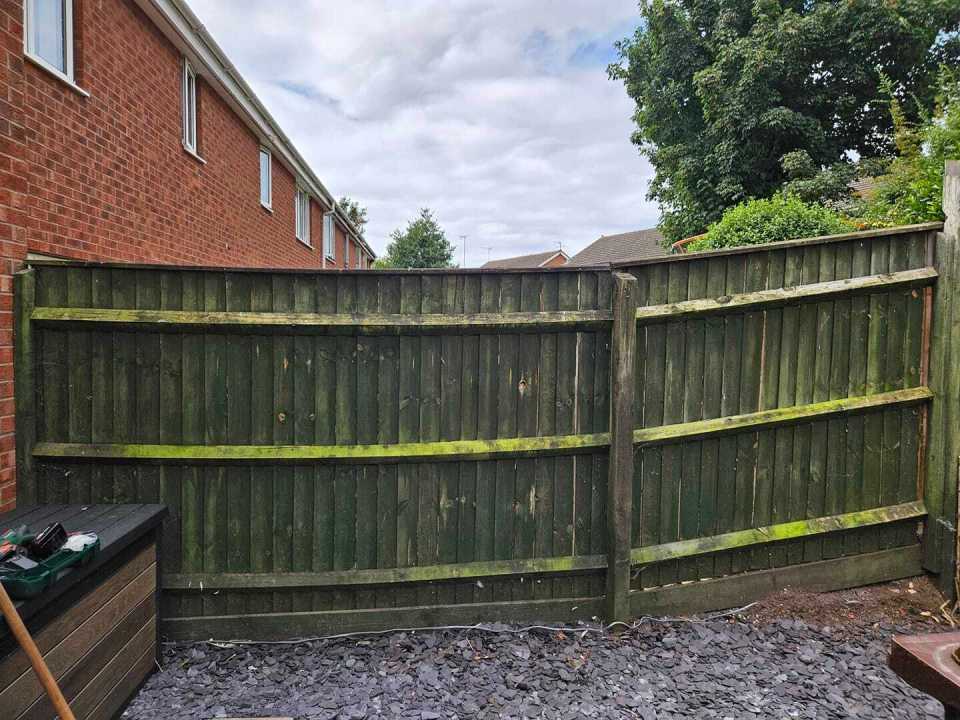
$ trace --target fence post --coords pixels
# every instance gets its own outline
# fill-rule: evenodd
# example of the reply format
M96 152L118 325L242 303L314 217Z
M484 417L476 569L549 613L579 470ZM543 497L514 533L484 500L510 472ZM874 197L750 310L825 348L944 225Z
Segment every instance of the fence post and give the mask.
M958 462L960 451L960 432L957 427L960 417L960 310L957 306L960 283L960 161L947 161L944 175L943 206L946 222L936 244L936 264L938 278L935 290L930 353L930 387L934 395L930 415L928 453L924 483L924 498L928 513L928 521L924 538L925 567L940 574L940 588L949 596L955 596L956 562Z
M35 304L35 270L27 269L16 274L14 280L14 362L15 406L16 500L20 506L35 504L38 499L36 474L34 464L33 451L36 440L36 409L37 397L35 383L36 358L31 323L31 317Z
M634 451L633 435L634 431L635 359L636 355L638 287L637 279L630 274L618 272L614 274L613 321L611 340L611 388L610 417L611 445L609 463L607 510L607 544L608 560L606 606L606 622L626 622L630 617L630 594L633 499Z

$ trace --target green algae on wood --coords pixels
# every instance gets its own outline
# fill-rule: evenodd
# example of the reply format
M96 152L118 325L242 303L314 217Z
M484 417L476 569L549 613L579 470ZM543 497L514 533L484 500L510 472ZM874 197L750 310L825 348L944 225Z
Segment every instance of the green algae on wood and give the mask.
M834 297L928 286L935 282L938 275L936 268L925 267L915 269L801 285L739 293L714 298L689 300L638 308L636 315L639 322L653 322L681 317L685 318L745 311L780 306L797 302L814 300L821 301Z
M33 456L44 458L108 459L134 461L189 462L306 462L319 461L369 463L431 461L475 460L598 451L610 446L610 433L532 437L358 445L196 445L40 442L34 447ZM764 428L886 407L900 407L927 401L933 396L928 388L913 388L868 396L842 399L708 420L634 430L634 444L654 446L741 432L752 432Z
M634 434L635 443L646 446L667 444L680 441L746 431L754 431L786 424L803 422L878 408L895 407L921 403L932 398L931 390L921 387L857 397L825 401L797 406L724 417L715 419L636 430Z
M230 589L250 589L307 588L333 586L380 585L417 582L433 582L506 576L521 576L566 573L579 573L605 569L607 562L604 555L467 562L414 567L374 569L356 569L322 572L175 574L164 574L162 585L165 590L192 591L200 592Z
M923 517L927 514L922 500L893 506L877 508L832 516L803 520L732 532L714 536L633 549L631 553L631 560L634 565L645 565L677 558L713 553L731 549L811 537L839 531L881 525Z
M324 330L363 334L427 334L442 331L482 332L515 330L522 331L597 327L611 324L612 314L607 310L575 310L540 312L490 312L451 314L434 313L402 314L343 312L334 313L290 312L200 311L51 307L36 307L30 315L34 321L55 324L75 324L136 326L154 326L207 332L213 328L277 328L289 331Z

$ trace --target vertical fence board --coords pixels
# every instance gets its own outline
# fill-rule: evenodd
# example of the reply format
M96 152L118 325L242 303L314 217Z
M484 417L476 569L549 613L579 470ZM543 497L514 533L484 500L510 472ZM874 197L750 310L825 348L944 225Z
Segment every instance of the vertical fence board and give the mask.
M758 403L758 410L768 410L778 407L778 387L779 383L783 308L774 308L762 312L762 323L760 355L760 381ZM776 453L776 438L774 430L761 430L757 436L757 451L756 487L754 495L754 509L752 521L755 527L773 524L773 500L775 488ZM784 287L785 257L781 252L768 256L765 281L765 289ZM772 548L762 546L751 553L750 568L756 570L772 568Z
M887 311L888 296L884 294L871 294L869 302L869 321L867 347L866 393L881 392L883 385L884 359L888 324ZM882 498L883 414L872 413L864 418L863 481L863 501L866 507L875 507L880 505ZM889 265L890 241L883 240L872 243L871 248L870 268L872 273L886 272ZM864 533L861 545L863 551L877 550L883 546L879 529L872 529Z
M294 338L290 336L275 336L273 340L273 362L272 442L276 445L293 444L294 389ZM273 572L292 572L293 516L293 499L294 489L293 468L289 466L277 466L274 470L273 495ZM294 303L293 278L288 276L275 276L273 286L273 307L276 312L292 311ZM287 612L292 610L292 597L278 592L273 594L274 612Z
M816 303L815 309L815 356L813 362L813 381L812 402L822 402L830 398L831 371L833 360L833 301ZM809 481L807 489L807 518L823 516L827 491L828 437L828 423L818 422L810 426L810 440ZM836 248L825 246L819 252L818 281L823 282L835 279L836 267ZM819 561L823 556L823 540L819 538L805 542L804 557L806 561Z
M721 393L721 416L736 415L740 410L740 402L742 374L741 366L744 319L742 313L725 317ZM719 439L718 458L718 486L717 533L732 532L736 526L737 505L744 499L738 494L739 486L737 471L738 439L735 435ZM746 266L744 257L727 258L726 269L725 294L729 295L743 292L746 278ZM731 553L722 553L715 558L715 572L717 576L727 575L736 570Z
M645 376L642 383L643 401L643 427L648 428L664 424L664 397L666 358L666 323L658 323L645 327ZM642 506L640 528L641 546L654 545L659 542L661 523L661 495L663 480L662 448L649 446L641 451L641 464L640 493ZM646 302L649 306L667 302L668 282L668 267L664 265L652 266ZM653 567L641 570L640 579L643 588L660 584L660 568Z
M849 483L847 465L847 418L838 418L827 421L824 509L825 514L839 514L843 512L846 488ZM837 298L830 310L832 317L831 357L828 395L831 400L846 397L850 373L850 340L851 302L849 298ZM834 270L834 278L839 280L851 277L853 260L851 246L837 247ZM843 537L824 537L822 553L825 559L837 558L843 554Z
M576 414L575 409L577 371L577 334L572 332L561 332L557 339L557 350L555 432L559 435L575 433ZM556 458L554 486L555 493L553 535L554 552L559 556L574 555L575 513L575 459L569 455ZM557 309L562 310L573 310L578 308L579 275L561 275L558 279ZM555 591L559 596L572 597L575 593L573 581L567 577L554 582Z

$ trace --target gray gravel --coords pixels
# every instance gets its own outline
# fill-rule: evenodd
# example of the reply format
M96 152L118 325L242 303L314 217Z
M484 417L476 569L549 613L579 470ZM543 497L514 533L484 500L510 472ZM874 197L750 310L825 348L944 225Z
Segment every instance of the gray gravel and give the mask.
M943 716L938 704L907 686L884 666L892 627L868 627L852 634L811 627L802 621L780 620L757 626L727 619L702 622L648 623L618 638L592 633L532 631L515 633L500 625L495 633L475 630L404 633L283 646L167 646L162 671L152 677L125 713L125 718L152 719L279 716L310 719L413 718L422 720L456 718L633 718L648 720L719 718L738 720L798 718L938 718Z

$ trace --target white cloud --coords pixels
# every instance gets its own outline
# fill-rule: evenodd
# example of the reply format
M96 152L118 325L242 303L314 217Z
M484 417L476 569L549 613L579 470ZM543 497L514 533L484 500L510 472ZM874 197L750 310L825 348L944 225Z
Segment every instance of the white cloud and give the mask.
M393 228L404 226L423 205L433 208L453 243L468 235L468 266L493 258L562 247L575 252L602 234L654 226L658 210L644 198L652 171L630 142L632 104L621 85L607 79L605 68L614 40L627 34L638 19L635 0L408 0L353 0L349 3L248 0L192 0L192 6L331 191L352 196L369 208L368 239L379 253Z

